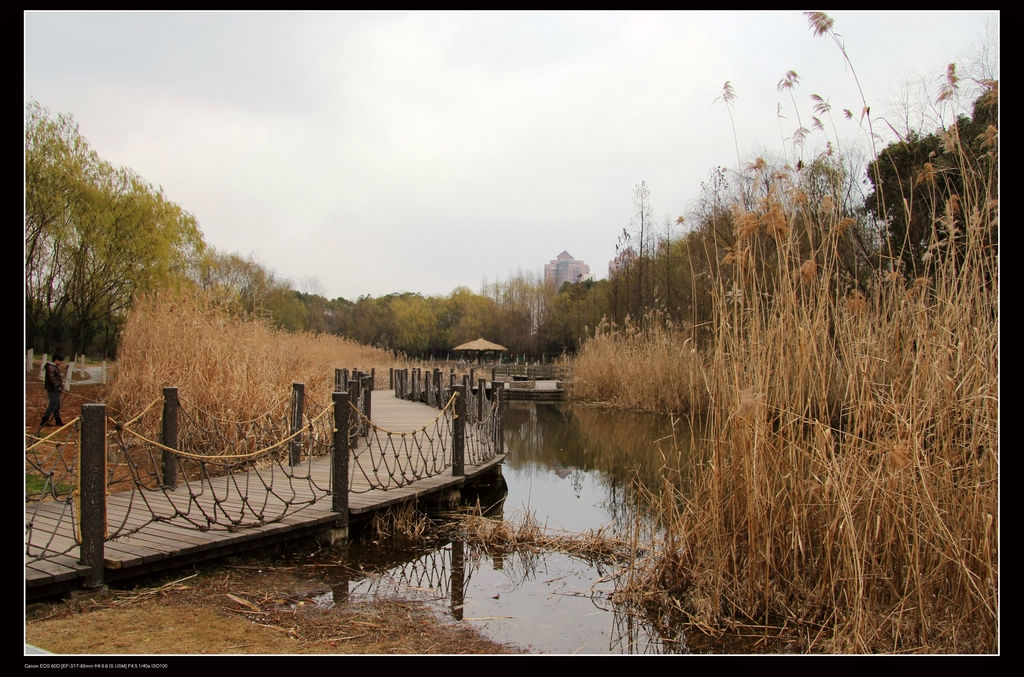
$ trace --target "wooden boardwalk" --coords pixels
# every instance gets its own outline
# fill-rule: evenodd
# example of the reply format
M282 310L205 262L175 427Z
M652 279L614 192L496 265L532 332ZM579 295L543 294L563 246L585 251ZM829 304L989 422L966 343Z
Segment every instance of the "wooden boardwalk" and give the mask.
M203 509L246 512L241 497L232 497L227 476L210 480L210 491L190 498L187 485L164 491L111 493L107 497L107 524L133 533L104 542L104 582L114 581L305 536L320 535L392 505L412 500L439 497L500 466L504 454L476 466L466 462L464 475L452 476L450 466L442 474L389 490L371 489L366 481L353 472L349 496L348 517L332 511L332 496L321 491L315 495L313 487L330 487L331 459L330 454L295 466L296 474L311 481L289 483L287 501L293 507L280 520L230 531L225 529L201 531L184 518L152 522L152 514L173 514L176 506L205 502ZM33 528L26 536L34 551L48 543L51 550L67 550L66 554L32 562L26 553L26 597L30 599L59 593L78 587L89 572L78 562L80 554L73 535L71 520L64 516L68 506L62 501L26 504L26 524L32 522ZM395 398L393 390L372 393L372 422L390 431L412 431L432 422L440 412L435 408L421 403ZM265 478L254 478L246 487L247 504L267 506L269 512L286 507L279 490L255 495L255 489L265 484ZM247 481L235 474L230 480L234 486ZM214 508L214 496L230 498ZM352 456L365 448L362 440Z

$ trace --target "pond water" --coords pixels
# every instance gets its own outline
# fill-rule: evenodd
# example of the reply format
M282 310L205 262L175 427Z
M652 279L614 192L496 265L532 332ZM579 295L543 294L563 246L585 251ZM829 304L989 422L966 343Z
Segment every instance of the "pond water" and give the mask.
M342 593L350 597L378 595L384 592L419 596L430 603L443 618L469 623L487 637L538 653L576 654L689 653L683 634L659 632L610 603L613 568L556 552L520 552L493 557L458 541L425 553L384 553L364 545L351 547L348 560L366 562L374 573L360 580L347 580ZM680 472L690 442L684 423L665 416L621 412L564 403L508 402L505 420L505 461L502 469L507 491L495 512L515 523L526 517L553 533L581 533L601 529L605 535L626 537L641 518L634 507L635 479L652 489L661 485L660 477L671 476L683 482ZM371 560L391 557L370 567ZM337 588L327 595L338 596Z

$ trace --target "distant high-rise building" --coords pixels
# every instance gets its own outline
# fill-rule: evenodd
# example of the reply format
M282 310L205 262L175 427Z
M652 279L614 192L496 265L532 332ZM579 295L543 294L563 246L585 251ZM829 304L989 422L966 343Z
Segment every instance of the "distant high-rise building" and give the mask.
M635 250L631 247L627 247L612 260L608 263L609 279L625 268L633 261L637 258Z
M589 266L581 260L576 260L567 251L563 251L557 257L544 266L545 283L553 286L557 291L566 282L573 283L592 279Z

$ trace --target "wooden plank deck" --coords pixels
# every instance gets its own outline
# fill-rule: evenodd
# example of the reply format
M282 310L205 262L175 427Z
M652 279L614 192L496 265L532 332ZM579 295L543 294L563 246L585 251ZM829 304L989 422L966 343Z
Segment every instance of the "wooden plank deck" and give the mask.
M289 470L296 477L284 488L274 488L287 494L287 503L293 506L279 519L286 501L270 491L254 494L265 482L253 477L247 488L248 506L258 506L275 521L230 531L224 528L201 531L184 517L152 522L152 515L171 515L191 503L195 510L190 519L202 519L201 510L227 512L236 520L244 515L244 522L257 522L257 516L228 487L229 477L216 478L199 498L189 498L189 488L183 484L174 490L114 493L107 495L107 532L132 532L108 541L104 544L104 579L108 582L316 533L389 506L458 487L501 464L503 455L481 465L466 464L464 476L453 477L450 471L394 489L373 489L350 468L349 520L332 511L332 498L323 488L330 487L331 459L329 455L307 461ZM26 553L26 596L32 598L72 589L88 571L78 562L79 550L63 503L34 503L26 505L26 523L33 522L32 539L33 552L47 542L53 550L67 552L45 560L30 561ZM370 418L384 429L401 432L416 430L433 421L440 411L427 405L395 398L392 390L373 391ZM365 453L364 440L351 454ZM235 475L230 481L243 483L246 478ZM214 495L223 501L214 507ZM450 459L450 443L445 444Z

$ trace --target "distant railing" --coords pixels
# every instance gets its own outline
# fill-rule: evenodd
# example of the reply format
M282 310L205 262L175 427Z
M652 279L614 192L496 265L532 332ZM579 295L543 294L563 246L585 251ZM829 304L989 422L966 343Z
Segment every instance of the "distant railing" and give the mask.
M554 380L567 381L571 379L572 369L568 365L544 364L529 365L525 364L508 364L491 367L492 380L497 380L501 377L521 378L525 380Z
M456 422L461 417L464 423L463 434L466 454L464 460L474 465L488 462L503 452L503 418L504 396L501 388L495 388L488 396L486 380L481 378L474 383L472 375L462 375L461 384L456 385L457 377L452 371L445 375L439 368L428 370L420 368L392 369L388 377L397 398L421 402L439 408L446 407L456 392L460 395L456 400Z

